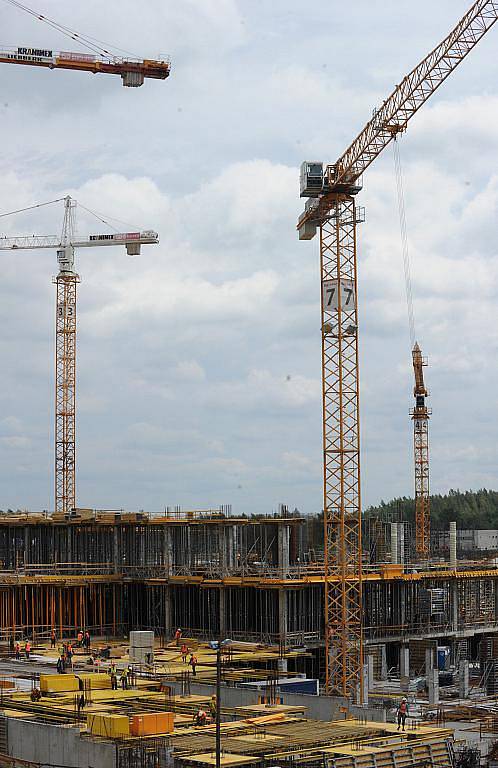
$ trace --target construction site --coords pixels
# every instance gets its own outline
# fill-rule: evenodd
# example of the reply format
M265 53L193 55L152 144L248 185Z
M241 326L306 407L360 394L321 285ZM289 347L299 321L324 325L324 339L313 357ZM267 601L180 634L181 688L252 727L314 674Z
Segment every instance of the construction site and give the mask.
M323 505L318 528L309 517L282 505L274 514L233 514L230 504L204 509L167 508L160 512L81 508L76 486L77 249L119 246L132 256L160 241L155 228L78 236L76 217L78 202L68 195L55 201L64 205L61 235L1 236L0 251L50 249L57 252L55 331L54 497L52 510L0 510L0 765L15 768L345 768L473 768L498 766L498 530L463 530L455 516L446 529L431 527L429 425L431 416L424 370L428 362L416 337L399 141L415 114L483 38L498 19L498 1L477 0L451 31L395 88L336 162L303 161L299 190L306 203L297 225L299 240L319 239L323 454ZM411 423L414 519L363 515L360 466L357 229L366 219L358 200L365 171L390 144L394 154L413 375ZM169 59L124 58L12 0L6 1L89 48L87 54L23 47L0 50L0 63L118 76L126 88L147 87L147 80L167 80L172 72Z

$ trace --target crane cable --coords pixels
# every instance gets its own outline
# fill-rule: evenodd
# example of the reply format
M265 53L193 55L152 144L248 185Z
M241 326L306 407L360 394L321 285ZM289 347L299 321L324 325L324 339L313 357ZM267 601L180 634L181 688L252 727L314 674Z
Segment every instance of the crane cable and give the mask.
M80 208L82 208L103 223L116 232L120 231L108 220L110 219L132 229L141 230L143 228L110 216L105 216L88 208L78 201L75 201ZM8 212L0 213L0 218L2 218L21 213L57 203L65 200L65 198L59 198L54 200L42 203L33 204L23 208Z
M411 345L412 349L416 342L413 303L412 283L411 276L411 267L408 240L402 167L398 141L394 135L393 147L393 151L396 181L398 204L401 242L404 270L405 286L409 331Z
M107 49L112 47L116 51L127 54L133 58L139 58L134 54L124 49L119 48L115 46L110 46L105 42L92 37L79 34L73 30L43 15L24 5L17 0L3 0L13 6L24 11L39 20L44 22L66 36L78 42L100 56L109 57L115 57L113 51Z
M124 225L132 229L141 230L144 228L137 225L134 225L111 216L105 216L105 215L92 210L86 207L81 203L78 202L78 206L86 211L92 215L107 226L117 232L121 231L115 227L109 220L109 219Z
M30 206L20 209L4 213L0 213L0 218L1 218L35 209L50 205L56 203L60 202L64 200L64 198L61 198L54 200L43 203L34 204Z

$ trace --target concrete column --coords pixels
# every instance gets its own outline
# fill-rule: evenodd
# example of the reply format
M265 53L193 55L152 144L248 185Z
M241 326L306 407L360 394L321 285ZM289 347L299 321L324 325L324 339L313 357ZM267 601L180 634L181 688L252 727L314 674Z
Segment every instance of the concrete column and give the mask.
M387 662L386 648L385 644L380 645L381 659L381 674L380 679L383 681L387 680L388 675Z
M360 706L367 707L368 705L369 689L370 685L369 670L369 664L367 663L362 665L362 680L361 687L359 684L357 687L357 705Z
M139 543L140 547L140 562L134 564L140 566L146 566L148 561L147 556L147 528L144 524L141 528Z
M427 675L428 695L429 704L438 706L439 702L439 673L437 669L431 669Z
M459 662L459 694L460 698L468 698L469 694L469 663L466 659Z
M405 524L401 523L397 525L398 531L398 562L402 564L405 562Z
M222 586L219 589L219 633L221 638L223 639L227 636L226 619L226 609L225 590Z
M409 645L402 645L400 648L400 677L410 677L409 654Z
M164 526L163 531L163 543L164 549L163 558L166 574L168 576L172 575L173 571L174 562L173 539L173 533L172 528L168 526Z
M496 625L498 622L498 581L497 579L493 579L494 599L494 621Z
M368 673L368 691L373 690L375 678L374 673L374 655L367 655L367 663L366 665Z
M391 563L399 563L398 546L398 527L397 523L390 523L391 545Z
M24 526L24 564L31 564L31 542L30 531L29 526Z
M277 661L277 665L278 671L283 673L287 673L288 667L288 660L285 658L279 658Z
M452 630L456 632L458 631L458 614L459 616L458 607L458 583L456 579L451 582L450 591L451 617L452 626Z
M279 597L279 631L280 641L282 645L286 645L288 626L287 598L285 589L280 589L278 593Z
M72 526L67 524L66 529L66 540L67 544L66 553L66 558L65 562L69 563L73 561L72 554Z
M170 640L173 634L173 617L172 594L172 587L168 586L165 586L165 597L164 601L165 619L165 623L164 632L167 643Z
M121 562L120 554L119 549L119 529L118 525L114 525L113 530L113 557L114 573L120 573L122 563Z
M218 529L218 542L219 564L219 571L221 576L227 575L227 549L226 542L225 527L221 524L219 524Z
M237 545L236 526L230 525L225 527L225 536L226 558L226 566L229 573L233 572L236 564L236 551Z
M282 576L288 576L290 559L289 547L290 543L290 525L278 525L278 565L281 572Z
M450 564L450 568L456 569L457 565L457 532L456 521L454 521L449 523L449 542Z
M403 628L406 623L406 607L407 601L406 599L407 583L403 581L398 581L396 584L397 589L399 589L400 596L399 607L399 623Z
M433 648L426 648L425 653L425 668L427 676L434 668L434 652Z
M220 525L219 530L220 571L223 575L227 575L234 570L236 559L236 527L233 525Z

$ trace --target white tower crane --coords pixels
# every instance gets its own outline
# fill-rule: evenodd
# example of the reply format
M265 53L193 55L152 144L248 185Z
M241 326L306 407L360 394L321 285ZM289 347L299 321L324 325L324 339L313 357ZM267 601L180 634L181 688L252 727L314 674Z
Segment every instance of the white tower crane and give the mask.
M74 268L75 248L120 245L125 247L128 255L138 255L142 244L155 244L159 242L158 234L151 230L122 233L90 235L87 239L74 239L76 201L68 196L64 199L65 211L61 236L38 236L0 237L0 250L56 249L59 271L53 280L56 285L56 350L55 393L55 512L69 515L76 506L76 492L75 488L76 466L75 416L76 412L76 286L80 279Z

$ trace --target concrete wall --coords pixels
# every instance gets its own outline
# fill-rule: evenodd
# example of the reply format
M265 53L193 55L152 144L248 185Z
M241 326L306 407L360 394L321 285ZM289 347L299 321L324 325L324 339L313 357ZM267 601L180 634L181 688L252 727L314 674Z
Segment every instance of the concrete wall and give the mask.
M457 548L460 553L467 554L477 551L494 551L498 550L498 529L492 529L476 530L472 529L457 529ZM449 548L449 535L448 531L441 531L436 533L439 547L444 548Z
M62 766L71 766L71 768L116 768L116 749L114 744L110 742L99 741L89 738L81 738L79 727L55 725L11 718L7 718L7 728L8 754L13 757L38 763Z
M302 694L293 694L285 692L277 695L282 698L285 705L289 705L306 707L306 715L311 719L318 719L326 721L344 718L345 714L340 710L348 704L345 700L337 697L317 696ZM223 685L221 694L222 700L222 707L233 707L249 705L258 703L258 698L261 694L257 691L244 689ZM373 720L385 722L385 714L383 709L349 706L349 710L351 714ZM196 683L191 683L191 693L195 695L204 695L211 696L214 691L214 687L206 684ZM175 691L177 695L181 695L181 683L168 683Z

